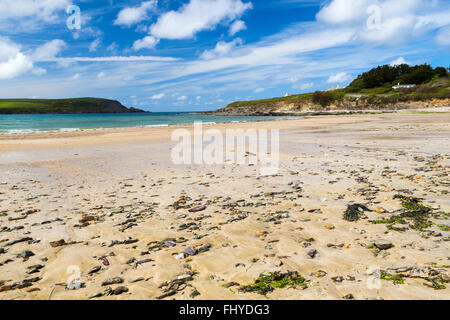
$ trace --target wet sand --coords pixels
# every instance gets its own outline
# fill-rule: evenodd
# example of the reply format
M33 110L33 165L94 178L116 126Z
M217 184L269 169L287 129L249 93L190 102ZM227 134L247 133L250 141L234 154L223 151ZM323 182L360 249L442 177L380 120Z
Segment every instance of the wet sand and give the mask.
M356 299L449 299L450 207L450 113L336 116L324 116L287 121L206 125L205 129L280 129L280 171L276 176L260 176L258 166L232 164L216 165L174 165L169 154L175 143L170 140L172 131L178 128L142 128L0 136L0 299L342 299L350 294ZM242 286L251 284L262 274L277 272L297 271L305 280L304 284L275 289L265 295L239 290ZM408 212L396 195L423 199L421 203L429 209L425 226L415 229L413 219L404 219L406 223L380 223ZM362 204L372 211L362 212L359 220L352 222L342 218L349 204ZM71 291L66 284L79 271L82 287ZM177 259L186 248L201 249L194 255ZM205 209L198 212L188 212L192 208L205 205ZM109 278L113 283L102 285Z

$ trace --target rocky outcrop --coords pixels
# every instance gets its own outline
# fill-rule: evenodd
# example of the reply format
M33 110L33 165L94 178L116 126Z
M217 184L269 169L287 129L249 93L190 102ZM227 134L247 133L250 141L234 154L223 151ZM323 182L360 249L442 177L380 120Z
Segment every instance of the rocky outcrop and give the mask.
M231 104L226 107L213 112L214 115L225 115L230 116L234 115L243 116L283 116L310 115L333 114L369 113L390 112L401 110L431 108L450 107L450 98L425 100L426 101L387 102L380 98L366 98L358 96L347 96L340 101L335 102L325 107L314 103L310 100L293 101L289 100L283 101L266 101L259 103L238 102Z

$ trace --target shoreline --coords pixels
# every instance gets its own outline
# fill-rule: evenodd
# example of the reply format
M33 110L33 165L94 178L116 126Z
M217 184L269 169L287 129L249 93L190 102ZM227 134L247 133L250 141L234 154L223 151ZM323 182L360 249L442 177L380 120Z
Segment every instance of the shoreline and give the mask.
M265 117L287 117L287 119L279 119L240 121L220 122L202 123L205 125L227 124L240 123L253 123L279 121L287 121L310 117L331 116L373 115L392 114L415 113L415 112L434 113L450 113L450 107L441 107L439 108L427 108L413 109L391 110L365 110L357 111L351 110L314 112L292 113L257 114L238 114L216 113L215 111L186 113L190 115L207 115L213 117L218 117L225 116L245 118L246 117L260 116ZM84 128L71 128L49 129L10 129L8 133L0 130L0 141L3 140L4 136L18 136L21 138L30 135L41 134L64 133L91 132L100 132L117 131L125 129L142 129L164 127L176 128L179 127L192 126L193 122L186 124L161 124L124 127L106 127Z

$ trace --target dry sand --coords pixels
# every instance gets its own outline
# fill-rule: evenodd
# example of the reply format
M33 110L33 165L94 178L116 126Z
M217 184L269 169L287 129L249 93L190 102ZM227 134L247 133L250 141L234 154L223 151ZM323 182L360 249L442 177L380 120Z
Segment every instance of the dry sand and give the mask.
M449 231L450 113L434 114L407 114L328 116L273 122L222 124L206 126L224 131L225 128L280 128L280 170L277 176L260 176L258 166L230 164L220 165L174 165L170 157L172 128L148 128L0 136L0 299L86 299L97 293L103 294L122 286L129 292L100 296L94 299L155 299L165 293L173 294L167 299L221 299L341 299L350 293L357 299L450 299L450 288L433 289L431 279L444 286L449 277ZM388 225L370 222L405 212L396 194L423 198L423 204L434 209L429 219L433 224L416 231L409 225L395 224L394 227L407 227L403 232L387 229ZM243 285L252 284L259 275L278 271L298 271L306 280L305 285L276 289L266 295L240 292L239 285L225 288L231 281ZM347 204L364 204L373 211L364 213L359 221L350 222L343 219ZM402 284L378 279L376 269L405 276ZM210 243L210 249L180 260L174 257L188 247L199 248ZM68 290L67 283L78 271L83 285L79 290ZM380 251L370 246L378 238L394 244L392 248ZM120 277L124 283L102 286L103 280ZM183 279L169 288L159 286L184 274ZM187 208L206 204L206 210L191 214ZM35 255L24 259L17 255L30 250ZM53 247L50 242L64 239L65 245ZM156 243L172 237L176 243ZM31 239L13 244L8 242L24 238ZM313 259L307 254L312 250L318 250ZM182 207L177 210L173 205L177 200ZM102 268L89 274L94 267Z

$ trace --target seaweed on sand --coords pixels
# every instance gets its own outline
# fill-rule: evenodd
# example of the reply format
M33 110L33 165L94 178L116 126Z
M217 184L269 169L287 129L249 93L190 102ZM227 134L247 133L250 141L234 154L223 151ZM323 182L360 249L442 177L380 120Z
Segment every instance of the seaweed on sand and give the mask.
M344 214L343 219L349 221L356 221L360 219L360 215L365 211L372 211L364 205L360 204L351 204L350 206L349 204Z
M293 273L289 271L285 273L276 272L266 275L261 274L260 277L255 280L254 284L242 286L239 290L246 293L255 292L264 295L268 293L268 292L272 292L275 288L279 288L292 287L296 285L302 285L305 283L306 279L300 276L298 272L294 271Z

